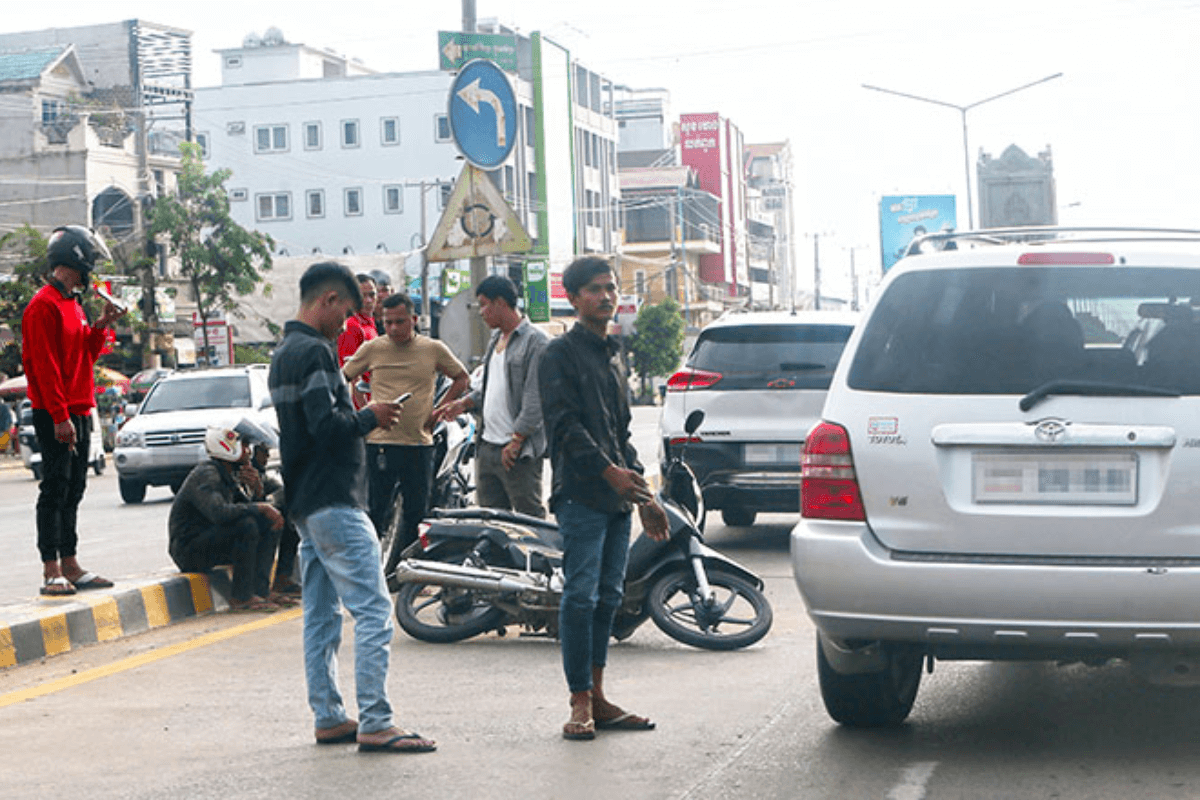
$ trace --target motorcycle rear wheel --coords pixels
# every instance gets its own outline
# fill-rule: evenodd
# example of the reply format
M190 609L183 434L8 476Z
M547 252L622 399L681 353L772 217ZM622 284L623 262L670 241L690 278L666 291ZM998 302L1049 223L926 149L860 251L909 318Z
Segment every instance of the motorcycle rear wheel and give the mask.
M395 599L395 613L397 621L405 632L419 640L434 643L450 643L464 640L503 626L505 615L503 610L478 600L474 592L466 589L414 583L402 585Z
M715 603L710 610L696 605L694 578L690 572L680 570L670 572L658 578L649 590L646 601L649 614L659 628L674 639L699 648L724 651L746 647L762 639L769 631L773 621L773 613L769 602L758 588L741 577L728 572L714 570L709 572L707 579L715 592Z

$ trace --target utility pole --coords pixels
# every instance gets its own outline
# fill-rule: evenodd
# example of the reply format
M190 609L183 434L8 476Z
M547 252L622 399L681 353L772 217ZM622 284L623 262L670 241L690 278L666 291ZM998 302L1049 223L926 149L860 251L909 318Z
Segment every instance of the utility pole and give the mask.
M489 334L486 325L478 314L469 314L470 324L471 358L482 358L486 350ZM483 255L470 258L470 275L473 288L479 285L488 275L487 259ZM462 0L462 26L464 32L475 32L477 27L476 4L475 0Z
M814 233L813 237L814 241L814 310L821 310L821 279L819 255L819 233Z
M852 289L852 296L851 309L855 311L859 311L859 291L858 278L855 263L855 248L850 247L850 270Z

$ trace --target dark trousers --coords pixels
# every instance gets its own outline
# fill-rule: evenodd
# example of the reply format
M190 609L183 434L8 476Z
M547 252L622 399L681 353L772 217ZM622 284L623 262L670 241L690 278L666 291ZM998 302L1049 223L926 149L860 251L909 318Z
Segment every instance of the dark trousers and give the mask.
M269 595L271 572L280 533L271 530L269 521L262 514L254 513L226 526L212 526L170 554L181 572L205 572L218 565L229 564L233 567L231 595L236 600L245 601L256 595L265 598Z
M392 498L397 486L403 499L402 524L399 540L402 547L406 547L417 538L419 523L424 517L428 504L432 479L431 470L433 448L429 446L389 445L370 444L367 449L370 515L380 537L390 522L392 511Z
M57 440L54 433L55 425L49 411L34 408L32 418L42 457L42 476L36 508L36 519L38 534L37 544L43 563L75 556L77 552L77 512L86 488L91 424L90 415L69 417L76 431L76 443L73 448Z
M276 579L282 579L295 580L295 565L299 542L299 537L297 529L291 521L285 517L285 523L279 538L278 555L276 566Z

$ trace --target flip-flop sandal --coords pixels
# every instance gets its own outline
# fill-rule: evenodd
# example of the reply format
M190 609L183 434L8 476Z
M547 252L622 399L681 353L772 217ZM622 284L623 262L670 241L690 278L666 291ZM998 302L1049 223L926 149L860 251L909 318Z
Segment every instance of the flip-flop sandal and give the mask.
M90 572L85 572L80 576L71 582L76 590L83 590L113 587L113 582L94 573Z
M57 576L50 578L46 578L43 585L40 589L40 594L44 596L68 596L76 594L76 587L63 576Z
M562 733L562 737L567 740L576 741L583 741L594 740L596 733L596 725L594 721L589 719L585 722L570 720L563 725Z
M331 730L336 730L344 727L344 730L339 734L322 737L315 734L315 740L318 745L326 745L349 744L357 742L357 733L358 723L352 720L348 720L340 726L336 726Z
M395 736L382 743L376 743L360 742L358 748L359 752L415 753L421 753L432 752L436 750L436 744L430 740L426 740L416 732Z
M629 712L624 712L616 717L605 720L596 719L595 726L597 730L624 730L635 731L654 730L656 726L654 722L648 719Z

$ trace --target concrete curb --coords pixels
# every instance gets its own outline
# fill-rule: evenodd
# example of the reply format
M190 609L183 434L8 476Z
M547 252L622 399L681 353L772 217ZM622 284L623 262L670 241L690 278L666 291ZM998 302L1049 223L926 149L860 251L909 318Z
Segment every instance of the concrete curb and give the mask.
M208 574L178 573L150 579L117 582L111 589L82 592L63 599L45 599L24 605L0 607L0 670L66 652L87 645L114 640L193 617L228 610L229 576L221 569Z

